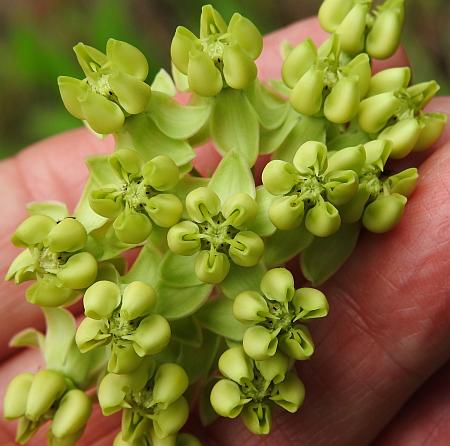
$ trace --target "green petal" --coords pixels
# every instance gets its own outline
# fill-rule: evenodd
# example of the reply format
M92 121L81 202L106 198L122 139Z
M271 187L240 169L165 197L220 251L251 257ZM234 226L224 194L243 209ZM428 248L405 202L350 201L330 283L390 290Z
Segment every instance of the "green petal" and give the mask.
M280 302L290 302L295 294L294 279L290 271L285 268L275 268L266 272L261 281L261 292L270 300Z
M319 10L318 16L320 23L323 29L329 32L334 32L338 26L344 19L354 5L354 0L324 0Z
M245 53L238 44L229 45L224 48L223 55L223 62L224 66L223 71L224 77L227 83L231 88L238 89L244 89L250 86L251 83L256 79L257 73L257 68L255 63L252 58Z
M89 252L80 252L70 257L66 263L57 271L57 277L65 287L75 289L83 289L89 287L95 280L97 273L98 267L96 259Z
M246 427L253 433L257 435L266 435L270 433L272 425L272 419L271 410L270 406L266 403L259 403L251 403L245 406L244 410L242 411L241 418Z
M131 114L137 114L143 112L146 108L150 100L151 94L151 87L147 84L129 75L122 72L118 72L110 75L109 82L112 90L117 97L120 105L125 111Z
M292 50L284 61L282 68L282 77L284 82L291 88L293 88L301 77L308 71L315 62L317 58L317 48L311 39L307 38Z
M408 67L396 67L380 71L371 78L370 83L370 88L368 96L373 96L378 94L387 92L392 91L396 91L408 87L411 79L411 69Z
M300 113L310 116L317 114L321 110L323 99L324 75L323 70L312 67L299 79L292 91L290 97L290 101L295 110Z
M35 245L41 243L45 239L52 228L56 226L56 221L49 217L42 215L33 215L25 220L18 226L11 239L13 244L18 247L25 247Z
M245 353L242 347L238 346L227 350L220 356L218 363L219 370L224 376L238 383L243 383L246 381L252 381L254 376L253 373L253 363L249 357Z
M261 54L263 46L263 40L261 34L255 25L248 19L238 13L234 13L228 25L228 31L231 35L233 41L236 42L254 61Z
M144 81L148 74L148 63L146 58L142 52L135 47L126 42L125 42L110 38L107 42L106 49L106 54L108 59L112 64L114 68L139 80Z
M171 50L170 48L172 62L179 71L184 74L187 74L188 71L189 57L190 52L194 49L199 42L196 36L186 28L182 26L177 26L171 45Z
M156 75L153 80L151 87L152 91L155 91L171 97L173 97L176 95L177 91L175 84L171 76L165 69L161 68Z
M370 231L376 233L383 233L391 230L399 223L403 215L407 201L407 198L402 195L395 193L395 194L384 196L380 196L373 202L366 207L363 217L363 225Z
M189 55L188 73L187 71L189 86L191 90L201 96L214 96L220 93L223 86L222 76L219 70L207 54L199 50L192 50Z
M336 33L340 39L340 44L343 51L349 54L356 54L364 50L366 25L366 18L370 7L370 3L356 3L336 29Z
M71 77L63 76L58 76L58 85L61 97L65 107L72 115L79 119L84 119L84 114L80 105L78 98L84 94L87 90L86 84L82 81Z
M28 212L32 215L42 215L47 216L51 218L56 221L62 220L69 216L68 210L66 204L61 202L55 201L36 201L27 203L26 208Z

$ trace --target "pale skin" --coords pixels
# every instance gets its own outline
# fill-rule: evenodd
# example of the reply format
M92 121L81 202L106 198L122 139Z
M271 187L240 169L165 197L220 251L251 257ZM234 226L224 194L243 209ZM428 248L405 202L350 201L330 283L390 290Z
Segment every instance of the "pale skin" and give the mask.
M306 387L306 402L296 415L275 414L272 435L258 438L247 432L239 420L220 420L205 430L194 420L189 427L208 445L225 446L241 445L252 446L322 445L357 446L373 443L377 446L446 445L450 436L450 367L447 363L450 355L450 130L448 126L440 141L427 153L414 157L413 164L418 165L421 176L417 189L409 201L403 221L391 232L382 236L365 233L352 257L337 275L322 288L330 300L330 313L327 318L311 324L317 350L312 360L297 366ZM82 128L39 142L16 156L0 163L0 185L3 214L0 224L0 275L4 276L9 263L19 251L12 246L9 239L16 226L26 217L25 204L32 200L63 200L73 210L88 174L83 160L87 155L111 152L113 139L98 140ZM6 386L15 374L25 371L36 371L41 363L39 352L9 349L6 344L14 333L29 326L44 327L40 310L23 299L24 287L4 282L0 288L0 307L3 317L0 332L0 396L2 400ZM318 43L325 38L314 18L266 36L264 52L259 61L260 74L263 79L279 77L280 62L278 44L286 38L294 44L311 35ZM120 423L118 415L104 418L97 407L79 444L93 446L110 445ZM196 168L203 173L209 173L217 163L217 158L208 147L200 150ZM14 446L15 424L1 421L0 445ZM430 109L450 113L450 98L438 98L431 103ZM401 50L382 67L407 65L406 56ZM33 446L45 444L43 431L28 443ZM78 303L73 311L79 315L83 309Z

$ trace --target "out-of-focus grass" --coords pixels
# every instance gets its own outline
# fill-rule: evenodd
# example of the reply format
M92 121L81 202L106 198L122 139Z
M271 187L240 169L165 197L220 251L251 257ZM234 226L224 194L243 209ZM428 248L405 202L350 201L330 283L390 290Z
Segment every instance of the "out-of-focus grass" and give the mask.
M200 0L181 1L177 0L41 0L16 0L12 2L0 2L0 158L11 155L21 148L39 139L79 125L79 121L71 117L65 110L59 98L56 77L61 74L82 77L71 47L80 40L102 49L109 37L128 41L143 50L150 60L150 79L161 66L168 68L170 41L176 25L182 24L192 29L197 29L200 9L204 1ZM450 94L450 2L446 0L407 0L407 15L404 41L411 59L416 81L435 79L442 85L442 94ZM236 10L254 20L264 34L299 19L314 14L320 5L319 0L212 0L212 4L228 19Z

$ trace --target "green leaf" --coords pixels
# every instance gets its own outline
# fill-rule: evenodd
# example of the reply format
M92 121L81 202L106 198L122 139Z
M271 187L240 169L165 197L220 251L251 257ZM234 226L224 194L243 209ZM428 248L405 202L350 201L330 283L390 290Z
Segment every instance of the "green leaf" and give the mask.
M362 131L355 120L343 133L338 134L331 139L327 139L327 145L328 151L339 150L348 147L352 147L369 142L371 139L368 134Z
M209 186L219 197L223 204L227 198L237 193L246 193L255 199L256 193L254 180L251 171L239 153L231 151L223 158L210 180Z
M320 285L334 275L350 256L354 249L357 243L360 231L360 222L351 224L343 224L338 232L331 236L326 238L315 238L313 242L306 248L301 258L301 268L304 276L314 285Z
M316 141L325 143L326 137L326 120L323 118L318 118L299 115L300 117L290 133L276 152L275 158L283 160L288 162L292 162L295 154L301 145L308 141Z
M59 221L69 216L68 210L66 204L56 201L46 201L44 202L32 202L28 203L26 207L28 212L32 215L44 215L49 217L55 220L55 221Z
M106 221L108 222L101 227L92 231L89 236L85 249L93 254L98 261L104 261L112 259L118 256L127 250L135 246L124 243L118 239L114 230L112 221Z
M175 139L188 139L199 131L208 120L212 110L212 106L210 102L205 102L201 105L183 105L178 103L172 98L166 94L155 91L152 95L148 109L148 113L151 117L158 128L166 135Z
M155 91L163 93L172 97L176 95L176 87L172 78L168 72L164 69L160 69L156 75L151 85L152 91L153 92Z
M170 320L173 320L182 318L192 314L205 303L211 293L213 286L209 284L204 284L197 286L181 288L177 288L169 285L161 281L156 285L156 290L158 298L154 312L160 314Z
M258 205L258 212L256 217L254 221L248 230L252 231L263 237L271 236L276 230L276 228L270 220L268 212L271 204L276 197L270 194L263 186L256 187L256 201Z
M114 185L120 186L123 183L112 167L109 161L109 155L99 155L87 158L86 163L91 175L94 180L99 186Z
M130 269L122 278L122 283L130 283L134 281L141 281L154 287L157 283L159 279L159 267L162 257L159 251L152 244L147 242L142 248L138 256Z
M116 136L117 145L116 149L127 148L135 149L147 161L159 155L166 155L171 157L178 166L188 163L195 157L195 153L190 145L185 141L169 137L159 130L151 117L148 113L141 113L141 114L130 116L127 118L123 128Z
M254 290L259 290L262 277L266 271L265 267L261 263L252 267L244 267L236 265L233 262L230 267L230 272L224 280L219 286L226 297L233 299L240 293L243 291Z
M282 144L286 139L294 127L298 123L299 115L293 109L289 109L286 119L281 126L274 129L268 130L261 128L260 137L260 148L259 150L261 154L270 154L277 150Z
M284 231L279 230L270 237L265 240L265 245L264 260L268 268L282 265L293 257L301 252L313 242L314 237L303 225L292 230Z
M259 150L259 125L257 115L243 91L229 88L223 90L215 99L215 103L210 122L210 133L219 151L224 154L232 150L239 152L251 167L256 161Z
M246 327L234 317L232 310L233 305L233 301L224 297L221 297L210 301L203 306L195 315L196 318L204 328L224 337L241 342Z
M189 346L194 348L198 348L202 345L203 339L203 335L202 330L200 326L196 320L191 317L184 318L172 321L170 325L171 326L172 338L181 343Z
M192 257L178 255L170 251L168 251L163 258L161 263L160 270L161 280L172 287L177 288L183 288L201 285L203 283L197 277L195 273L195 262L192 261Z
M9 347L29 347L38 348L42 351L44 350L45 338L43 334L39 331L33 328L27 328L22 330L13 336L9 343Z
M187 75L186 75L182 73L176 68L174 64L171 64L171 68L173 79L175 83L177 89L181 92L185 92L189 91L189 86L188 79Z

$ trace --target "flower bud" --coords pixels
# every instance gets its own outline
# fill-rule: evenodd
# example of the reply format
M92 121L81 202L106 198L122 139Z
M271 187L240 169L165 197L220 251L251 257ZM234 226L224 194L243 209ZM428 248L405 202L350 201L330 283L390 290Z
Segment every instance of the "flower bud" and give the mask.
M382 140L390 140L392 143L392 147L390 157L394 159L401 159L407 156L414 148L420 136L422 129L422 127L415 118L411 118L400 121L384 130L380 134L378 138Z
M366 19L370 5L369 3L356 3L336 29L336 33L339 37L342 50L349 54L356 54L363 51L365 42Z
M197 252L200 248L201 243L199 238L197 236L199 233L199 229L197 225L190 221L183 221L169 228L167 236L168 245L170 250L175 253L181 255L190 256Z
M261 402L253 402L245 406L244 410L242 411L241 418L246 427L253 433L259 435L266 435L270 433L272 422L271 409L269 404Z
M25 416L32 421L36 421L50 410L51 406L63 395L66 390L67 386L65 379L61 374L55 371L43 369L37 372L34 376L29 390L25 412Z
M103 413L103 415L108 416L119 411L124 407L129 407L129 405L125 402L126 390L129 385L128 380L126 376L113 373L109 373L104 376L99 385L97 394L99 403Z
M233 239L229 249L229 255L234 263L240 266L248 267L256 265L262 257L264 249L264 243L260 236L251 231L241 231Z
M289 360L286 356L279 352L277 352L271 357L263 361L256 361L255 363L256 367L259 371L265 380L269 383L273 382L275 384L282 382L285 378L285 376L289 368Z
M183 211L183 206L179 198L172 194L159 194L149 199L145 207L148 214L154 222L156 224L161 227L169 228L179 222Z
M124 243L131 244L138 244L144 242L149 236L152 230L152 223L146 215L126 208L116 219L113 224L115 233L118 239Z
M143 176L146 184L151 186L158 191L166 191L174 188L178 182L180 173L178 167L170 157L163 155L159 155L147 162L145 164L143 168Z
M181 397L173 403L166 409L161 411L154 415L153 424L156 436L160 438L164 438L177 433L187 421L189 413L189 405L184 397Z
M154 289L149 285L140 281L135 281L128 284L123 292L122 303L120 311L120 316L124 319L128 321L144 316L151 312L156 303L156 294Z
M128 114L137 114L143 112L146 108L150 100L151 94L151 88L148 84L122 72L117 72L110 75L109 82L111 89L117 97L120 105Z
M407 200L407 198L402 195L396 193L388 196L380 196L373 202L368 205L365 210L362 221L365 228L374 233L384 233L394 228L399 222L403 215Z
M291 413L295 413L303 403L305 395L305 389L303 384L294 371L291 371L286 377L284 381L276 385L274 394L269 398L278 405Z
M358 176L353 170L345 170L343 171L334 171L327 175L327 182L325 186L327 193L327 200L336 206L341 206L348 202L354 197L357 192L359 183Z
M358 81L356 75L351 77L344 77L338 80L338 81L332 89L331 92L327 97L324 104L324 113L326 118L330 121L339 124L343 124L348 122L357 114L360 101L360 93Z
M401 33L403 24L403 12L395 9L385 9L384 11L380 12L376 18L372 28L367 36L366 43L366 51L372 58L379 59L386 59L393 55L399 46Z
M305 320L327 316L329 308L327 299L322 292L314 288L304 288L296 289L292 302L295 309L296 320Z
M258 211L258 207L256 201L251 196L246 193L236 193L227 199L222 207L222 213L229 223L236 228L244 227L252 223L256 217Z
M244 333L243 342L243 347L247 355L256 360L265 360L272 356L276 353L278 345L277 331L273 331L261 326L257 325L248 328Z
M273 202L269 209L269 217L271 221L278 229L285 230L294 229L300 225L303 219L304 211L304 203L300 198L294 195L279 198Z
M104 321L88 318L84 318L81 322L78 328L75 336L75 340L78 347L81 353L85 353L99 346L104 345L110 342L112 336L108 333L105 333L105 325Z
M154 380L153 397L153 401L157 403L164 403L168 405L172 403L182 396L188 387L189 383L188 377L184 369L178 365L173 363L165 363L160 366L157 371Z
M392 144L390 141L382 140L374 140L365 144L364 148L366 156L366 164L377 166L382 172L392 150Z
M411 69L408 67L397 67L393 68L390 68L379 72L372 77L370 81L370 87L368 95L372 96L388 92L401 90L409 85L411 78Z
M136 352L134 346L127 342L117 344L113 342L110 356L107 367L108 372L116 374L124 374L129 373L137 369L141 365L142 359Z
M257 73L257 68L255 63L251 57L241 49L239 45L235 44L230 45L225 47L223 53L223 72L225 80L230 87L236 89L245 89L256 79Z
M306 326L297 325L287 333L281 336L279 341L280 349L288 356L297 360L305 360L310 358L314 352L314 345L310 333Z
M26 409L27 401L32 382L34 377L32 373L26 372L27 373L22 373L14 377L8 385L5 393L3 409L5 419L10 420L24 416Z
M425 150L433 145L439 139L442 134L448 119L447 115L443 113L425 113L421 118L421 123L423 126L419 137L413 150L416 151L420 151Z
M43 242L43 241L51 230L56 226L56 222L52 218L41 215L32 215L25 220L18 226L11 239L13 244L18 247L25 247L35 245Z
M70 257L57 273L57 277L65 287L73 289L83 289L89 287L95 280L97 273L98 267L96 259L89 252L80 252Z
M182 433L177 436L176 441L176 446L202 446L201 442L194 436L190 434L184 433Z
M220 356L218 363L219 370L225 377L242 384L246 381L252 381L254 376L253 371L253 364L251 359L245 354L244 349L240 346L234 347L227 350Z
M211 391L210 398L211 405L219 416L231 418L236 418L241 412L245 404L251 400L249 399L244 399L239 387L236 383L228 379L220 379L214 386Z
M383 129L396 112L401 104L401 100L396 97L391 91L387 93L383 93L364 99L360 104L358 118L358 123L363 130L368 133L377 133Z
M322 70L314 67L311 67L300 79L296 84L290 95L290 100L291 104L297 112L310 116L316 114L321 110L323 97L322 94L324 86L324 79L323 81L324 74Z
M60 438L75 434L82 429L83 429L92 412L92 403L90 398L82 391L78 389L72 389L66 393L59 404L52 421L51 428L53 435Z
M152 355L158 353L163 350L169 342L171 337L171 332L170 325L164 317L158 314L151 314L141 321L135 332L128 338L133 341L133 345L136 352L139 356Z
M269 311L266 301L260 294L254 291L245 291L237 295L233 304L233 314L235 318L244 323L261 322L265 320L265 316Z
M341 218L342 222L349 223L354 223L360 220L363 214L366 204L370 197L370 193L365 186L360 184L356 193L354 197L347 203L339 207L339 214Z
M78 79L66 76L59 76L57 80L60 93L63 103L66 109L75 117L79 119L84 119L84 115L80 106L78 98L84 94L87 90L86 84L82 81Z
M120 197L114 198L111 195L118 191L113 187L106 187L98 190L92 191L89 196L89 204L93 211L98 214L106 218L116 218L120 213L123 209L123 201Z
M41 306L48 307L57 307L65 304L75 297L72 289L62 286L54 276L49 275L39 279L29 287L26 289L26 298L28 302Z
M338 28L339 24L343 21L345 17L350 11L354 5L354 0L324 0L319 10L318 15L321 27L328 32L334 32Z
M358 78L358 84L360 96L360 99L364 98L367 94L370 85L372 70L371 72L370 58L366 53L362 53L353 58L342 70L348 77L355 76Z
M328 163L327 172L330 172L352 170L356 173L360 172L366 162L366 155L365 150L363 145L352 147L348 147L337 151L330 155L328 159Z
M271 160L265 167L262 173L262 181L267 191L274 195L282 195L290 192L297 182L297 173L290 163L280 160Z
M297 151L294 157L293 162L296 169L302 174L313 174L318 175L324 172L327 168L327 147L322 143L315 141L310 141L303 144Z
M199 44L197 37L190 31L186 28L182 26L177 26L171 45L171 58L173 63L177 69L186 75L188 73L189 55L192 50Z
M199 50L193 49L190 53L188 68L188 74L187 72L189 86L191 90L201 96L214 96L221 92L223 86L222 75L219 70L215 65L213 61L209 58L207 54Z
M284 83L292 89L298 81L312 66L316 62L317 56L317 48L311 39L307 38L292 50L285 60L282 66L282 76Z
M261 34L256 26L248 19L238 13L234 13L228 25L228 31L231 35L233 41L235 42L254 60L258 58L262 51L263 45L263 40Z
M419 176L416 168L409 168L395 175L389 177L388 181L389 183L389 189L391 193L396 193L408 197L412 194L416 186L417 182Z
M143 82L147 77L149 68L147 60L143 53L135 47L126 42L110 38L107 42L106 47L106 54L108 59L114 68L123 73L125 73Z
M220 200L216 193L206 187L199 187L188 194L186 198L186 209L190 217L196 222L201 223L205 221L208 217L215 216L219 213L221 205Z
M290 271L285 268L274 268L265 273L261 281L260 288L263 294L270 300L284 303L285 302L290 302L295 294L294 279Z
M120 305L121 299L121 292L119 286L112 282L104 280L95 283L86 290L83 300L85 315L90 318L98 320L110 317L114 310Z
M326 202L319 202L306 214L305 225L309 232L319 237L327 237L337 232L341 225L341 221L338 210L330 203Z
M195 263L195 272L197 276L201 281L206 283L217 284L222 282L228 274L230 267L229 261L226 255L220 252L200 251L197 256Z
M73 218L65 218L50 230L47 239L49 249L54 252L73 252L82 249L86 243L87 239L87 234L85 228L80 222Z
M85 119L94 131L100 134L108 134L117 132L122 128L125 118L123 113L119 106L105 97L99 94L87 92L78 98L81 110Z

